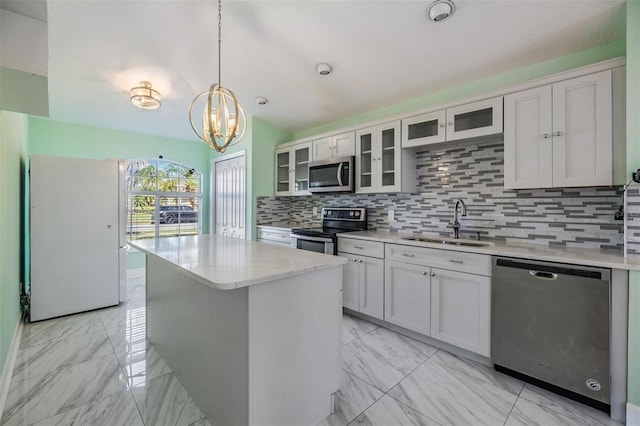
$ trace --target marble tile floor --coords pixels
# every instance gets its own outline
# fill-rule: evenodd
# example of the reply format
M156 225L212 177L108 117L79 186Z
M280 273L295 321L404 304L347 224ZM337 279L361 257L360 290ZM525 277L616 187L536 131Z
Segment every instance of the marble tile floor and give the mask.
M146 340L144 278L129 280L127 302L121 306L25 325L6 404L0 420L0 425L163 425L206 426L210 424L158 354ZM343 318L343 384L338 394L336 412L322 422L321 426L346 425L618 425L603 413L496 372L491 369L345 314Z

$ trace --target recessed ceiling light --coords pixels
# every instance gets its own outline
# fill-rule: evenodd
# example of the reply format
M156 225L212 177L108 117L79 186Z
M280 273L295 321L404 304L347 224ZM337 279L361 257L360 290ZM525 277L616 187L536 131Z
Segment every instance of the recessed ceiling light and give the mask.
M428 7L426 11L427 16L434 22L440 22L445 20L451 17L455 11L455 6L452 1L448 0L437 0Z
M328 75L332 72L332 68L330 64L326 63L319 63L316 67L317 72L321 75Z

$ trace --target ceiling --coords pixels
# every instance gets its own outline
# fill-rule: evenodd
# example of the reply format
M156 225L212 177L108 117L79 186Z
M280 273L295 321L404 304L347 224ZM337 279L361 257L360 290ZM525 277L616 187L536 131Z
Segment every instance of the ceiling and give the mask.
M437 24L424 17L429 1L306 0L224 0L222 7L222 84L234 91L247 113L293 132L401 102L454 86L625 38L625 0L454 0L457 8L452 19ZM43 2L0 0L1 7L48 22L48 76L51 119L194 140L187 113L192 98L217 80L217 4L214 0L128 1L94 0L90 1L48 0L43 16ZM164 96L160 110L141 110L130 104L128 90L142 80L148 80ZM314 68L318 62L332 63L334 73L321 77ZM256 95L270 99L266 106L256 105ZM30 10L19 11L20 4Z

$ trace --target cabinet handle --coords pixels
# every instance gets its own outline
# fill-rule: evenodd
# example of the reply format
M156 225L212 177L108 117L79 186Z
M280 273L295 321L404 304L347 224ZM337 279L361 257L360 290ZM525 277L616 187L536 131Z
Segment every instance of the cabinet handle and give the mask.
M354 257L353 262L357 262L359 260L355 258Z
M543 134L542 137L543 139L547 139L551 137L551 135L547 133Z
M440 128L444 128L445 126L445 124L441 123L439 125Z
M553 134L556 136L562 136L563 134L563 132L559 131L557 131Z
M355 249L360 249L361 250L365 248L362 246L354 246Z
M404 253L401 255L412 258L416 256L413 254Z
M363 260L359 260L359 263L363 263Z
M426 273L428 272L424 271L423 270L422 275L426 275L425 276L428 274Z
M462 264L464 263L464 261L455 259L449 259L449 262L453 263Z
M453 124L453 122L447 122L447 125L452 126Z
M431 274L430 274L432 277L436 275L435 272L431 272Z

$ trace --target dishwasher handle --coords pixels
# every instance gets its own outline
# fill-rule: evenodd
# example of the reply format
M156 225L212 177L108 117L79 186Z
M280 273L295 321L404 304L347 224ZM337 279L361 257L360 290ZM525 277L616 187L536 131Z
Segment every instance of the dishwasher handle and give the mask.
M558 278L558 274L549 272L534 270L530 270L529 273L532 277L540 279L550 280L554 280Z

